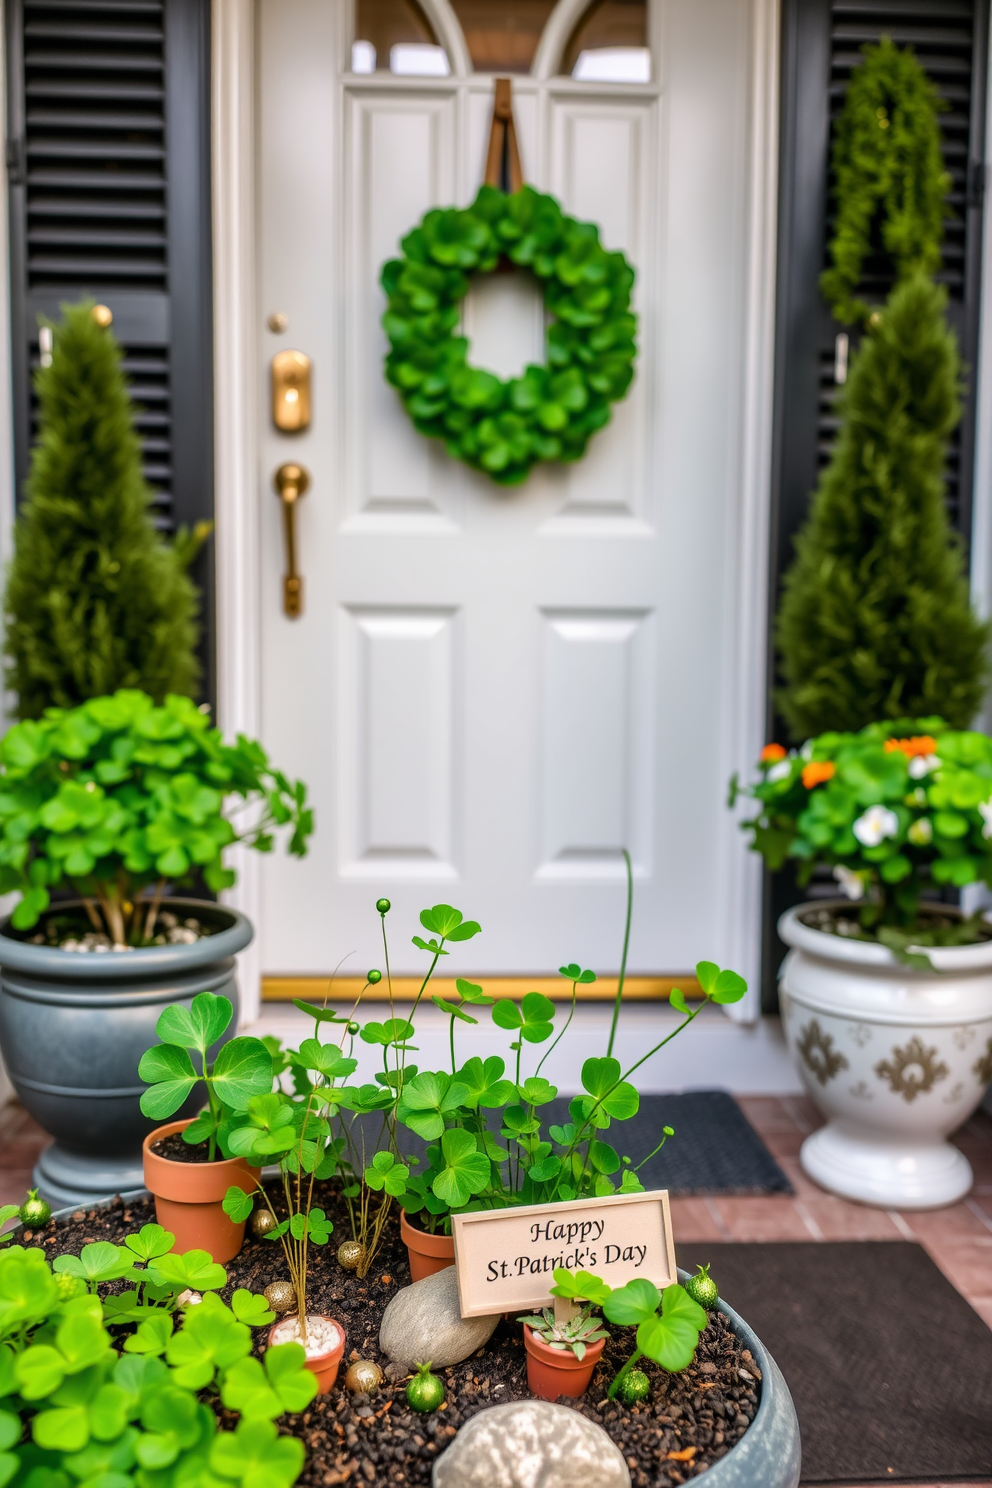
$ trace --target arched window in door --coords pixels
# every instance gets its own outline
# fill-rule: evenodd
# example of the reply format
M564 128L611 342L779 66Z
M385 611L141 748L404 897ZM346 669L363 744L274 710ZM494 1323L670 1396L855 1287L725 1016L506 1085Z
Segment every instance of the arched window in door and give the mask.
M584 14L572 34L563 52L560 72L577 80L628 83L648 83L651 79L651 63L648 39L646 0L598 0Z
M415 0L357 0L354 38L351 54L352 72L360 74L388 71L396 75L417 76L448 76L451 70L447 56L424 12Z
M476 72L522 74L529 73L545 25L555 7L555 0L452 0L452 7L462 27L473 67Z

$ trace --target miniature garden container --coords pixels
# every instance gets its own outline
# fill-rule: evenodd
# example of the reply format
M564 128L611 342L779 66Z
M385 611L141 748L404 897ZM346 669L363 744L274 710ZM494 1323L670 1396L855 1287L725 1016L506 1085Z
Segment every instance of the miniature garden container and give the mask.
M206 1250L216 1262L225 1263L237 1255L243 1243L245 1222L235 1223L222 1209L223 1200L229 1188L235 1186L253 1193L261 1170L249 1165L246 1159L239 1157L207 1162L181 1162L164 1157L150 1150L155 1142L185 1129L193 1118L163 1124L144 1138L143 1149L144 1184L154 1197L158 1223L176 1236L175 1248L179 1253L193 1248Z
M606 1339L601 1339L588 1345L581 1361L570 1348L562 1350L553 1348L536 1335L531 1327L525 1323L523 1329L527 1361L527 1379L530 1392L543 1400L556 1401L560 1395L575 1398L584 1394L590 1385L595 1367L603 1351Z
M929 971L902 966L887 947L877 943L842 937L804 923L804 912L852 908L848 901L821 901L789 910L779 921L779 935L791 947L780 972L784 1030L808 1093L828 1122L804 1141L801 1166L816 1183L846 1197L886 1208L927 1209L953 1204L972 1186L972 1170L963 1153L945 1139L976 1110L992 1077L992 941L949 947L923 948L934 969ZM956 913L942 904L941 915Z
M400 1218L401 1236L407 1247L412 1280L418 1281L455 1264L454 1241L451 1235L432 1235L408 1223L405 1211L401 1211Z
M253 939L251 923L238 912L202 900L166 899L161 906L183 918L194 916L213 932L193 943L147 947L126 952L80 953L37 945L11 929L9 918L0 923L0 1051L20 1102L56 1141L41 1154L31 1181L54 1207L86 1205L142 1185L141 1141L154 1125L140 1111L139 1100L145 1087L135 1073L142 1053L156 1041L156 1021L166 1005L190 1002L198 992L209 991L226 996L238 1011L234 956ZM71 902L57 905L60 914L79 906Z
M308 1314L308 1318L329 1324L337 1333L337 1341L328 1350L311 1355L308 1350L305 1365L315 1375L320 1393L327 1393L333 1386L337 1377L346 1342L346 1335L338 1322L324 1315L314 1315ZM287 1321L297 1321L293 1319L282 1319L270 1328L268 1336L268 1346L288 1341L274 1337Z

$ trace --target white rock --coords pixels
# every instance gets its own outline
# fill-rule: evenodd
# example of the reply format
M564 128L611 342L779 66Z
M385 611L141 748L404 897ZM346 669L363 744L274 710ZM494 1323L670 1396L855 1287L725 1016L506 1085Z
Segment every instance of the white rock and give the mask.
M630 1488L630 1473L621 1451L604 1430L571 1408L532 1398L489 1408L472 1417L434 1464L432 1488Z
M456 1270L452 1266L400 1290L389 1303L383 1315L379 1336L380 1348L392 1361L408 1365L430 1361L436 1367L447 1367L463 1361L488 1341L500 1319L501 1314L463 1319L460 1314Z

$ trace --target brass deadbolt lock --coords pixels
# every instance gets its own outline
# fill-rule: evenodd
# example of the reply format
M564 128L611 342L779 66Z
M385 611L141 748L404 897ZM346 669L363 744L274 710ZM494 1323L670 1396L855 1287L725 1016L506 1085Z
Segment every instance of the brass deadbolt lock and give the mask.
M282 432L301 432L309 426L311 419L311 359L300 351L288 349L275 354L271 361L272 415L276 428Z

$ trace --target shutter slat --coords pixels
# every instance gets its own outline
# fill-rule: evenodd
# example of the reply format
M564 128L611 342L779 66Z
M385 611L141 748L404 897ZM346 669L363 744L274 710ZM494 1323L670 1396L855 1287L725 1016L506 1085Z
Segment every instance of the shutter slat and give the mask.
M113 297L114 290L168 292L165 28L162 0L24 0L24 145L26 208L25 265L28 289L71 299L85 293ZM166 531L172 527L172 442L169 351L165 346L124 346L124 365L136 407L136 426L142 441L145 477L153 488L155 522Z
M944 164L953 181L947 204L954 215L946 222L939 282L946 286L951 303L962 304L965 296L965 213L968 202L968 166L973 143L971 139L974 16L972 0L942 0L938 6L931 0L834 0L831 5L830 110L832 122L840 113L852 71L862 62L861 47L887 36L899 46L911 46L949 108L939 116ZM834 346L821 347L816 442L818 467L822 469L830 459L839 424L835 411ZM866 299L882 302L892 287L891 264L881 254L864 265L863 288ZM957 523L960 506L959 475L960 460L959 433L954 433L947 469L947 500L951 521ZM826 245L834 229L834 209L831 201L824 233L824 268L827 264Z

